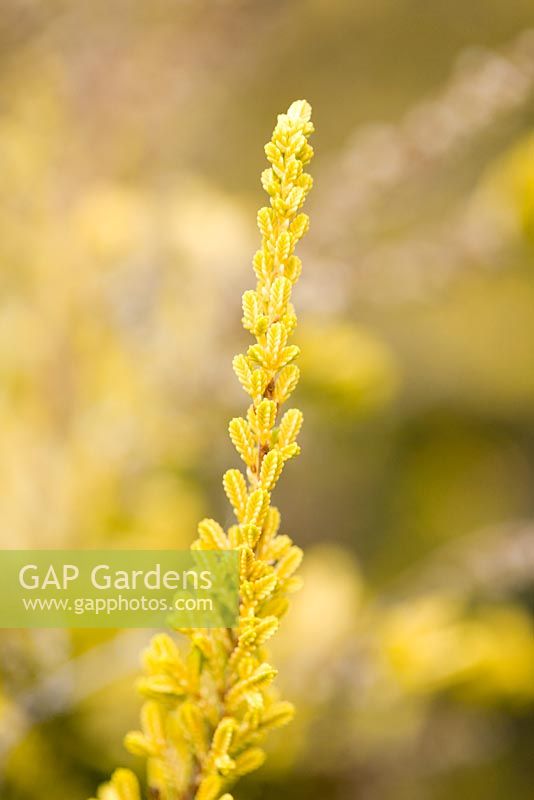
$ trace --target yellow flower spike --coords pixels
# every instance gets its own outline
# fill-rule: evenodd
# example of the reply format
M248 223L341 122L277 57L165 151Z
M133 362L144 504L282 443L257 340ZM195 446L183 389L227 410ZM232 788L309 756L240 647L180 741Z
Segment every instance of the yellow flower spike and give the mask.
M147 758L148 787L152 795L165 800L193 797L197 800L234 800L226 791L239 777L260 767L266 757L258 745L268 732L289 723L295 713L292 704L273 700L270 687L278 672L266 662L264 644L275 634L288 606L287 594L299 587L296 572L303 555L287 535L279 535L280 515L270 499L286 461L299 453L297 439L303 419L299 410L280 411L297 386L300 373L294 362L300 350L289 341L297 322L291 294L303 267L294 249L309 227L309 217L300 211L313 181L304 169L314 153L307 139L313 131L310 105L299 99L278 120L265 152L270 163L260 176L269 201L256 215L262 242L252 260L257 286L245 292L242 299L242 325L256 340L232 361L235 375L251 401L246 416L233 418L229 425L230 438L246 467L245 473L233 467L224 474L223 487L237 519L226 533L213 518L200 521L194 550L235 549L239 554L239 624L235 630L184 631L190 640L188 656L183 660L173 640L164 634L155 637L144 656L145 676L139 688L149 698L142 710L141 730L130 733L125 740L129 751ZM141 800L134 774L119 770L99 791L98 800Z

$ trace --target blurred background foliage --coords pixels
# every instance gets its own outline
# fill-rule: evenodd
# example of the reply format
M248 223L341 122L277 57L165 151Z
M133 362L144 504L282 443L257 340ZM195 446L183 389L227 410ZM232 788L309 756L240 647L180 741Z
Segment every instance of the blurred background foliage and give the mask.
M314 105L316 157L303 281L298 291L303 378L297 400L306 413L303 458L289 470L277 497L288 531L306 550L305 585L275 646L284 692L300 708L296 724L274 742L267 766L243 782L239 798L419 800L531 798L534 737L534 369L534 138L534 18L531 0L425 3L414 0L299 0L259 3L243 0L74 1L4 0L0 22L0 244L2 299L0 306L0 534L2 547L187 547L205 513L229 520L219 476L235 460L225 436L227 419L244 404L230 368L231 355L244 347L239 305L241 292L250 285L256 209L263 201L258 179L274 115L302 95ZM1 796L7 800L84 800L115 765L136 763L122 751L121 738L139 713L131 681L149 632L11 631L1 633Z

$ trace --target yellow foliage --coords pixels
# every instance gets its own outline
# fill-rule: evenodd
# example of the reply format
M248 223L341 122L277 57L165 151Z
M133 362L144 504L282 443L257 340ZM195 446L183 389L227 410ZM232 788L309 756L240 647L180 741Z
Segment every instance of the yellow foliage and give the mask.
M300 262L292 253L309 226L308 216L298 213L313 183L303 168L314 154L307 137L313 132L310 105L299 100L280 116L265 152L272 166L262 174L262 182L270 197L270 205L258 211L258 226L262 236L261 248L253 260L258 286L243 295L243 327L255 336L255 344L232 360L236 376L251 400L246 416L230 420L229 437L246 466L246 476L238 469L229 469L222 481L238 522L226 532L213 518L200 521L194 549L238 549L240 557L240 614L237 629L188 630L190 649L184 660L169 635L156 635L144 657L145 674L138 687L147 700L141 714L141 730L129 733L124 743L132 753L146 757L149 789L161 799L232 800L226 789L242 776L261 767L266 755L258 745L268 731L289 723L294 713L291 703L274 700L270 687L278 672L266 660L264 645L278 630L280 619L287 609L287 595L300 586L294 575L304 555L286 535L279 534L280 514L271 504L270 493L278 481L285 462L300 451L296 439L303 422L299 409L289 409L278 424L280 407L296 387L300 372L292 363L300 349L287 343L297 323L290 294L300 272ZM99 792L101 800L137 800L138 785L130 773L119 770Z
M466 614L464 601L440 595L431 595L412 602L401 604L385 614L380 627L382 648L387 662L400 686L409 693L424 694L447 688L455 688L465 697L481 700L498 697L516 699L534 698L534 639L532 623L528 615L515 606L484 606L470 614Z

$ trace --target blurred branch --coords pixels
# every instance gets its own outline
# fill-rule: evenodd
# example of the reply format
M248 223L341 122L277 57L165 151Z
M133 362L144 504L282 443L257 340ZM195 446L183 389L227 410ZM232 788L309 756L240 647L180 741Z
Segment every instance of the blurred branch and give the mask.
M494 226L484 207L478 208L462 200L444 220L427 225L419 225L416 233L411 236L405 236L391 243L374 243L365 248L359 257L357 269L352 276L356 294L379 304L409 300L421 300L446 287L454 276L464 268L470 266L495 268L503 259L498 257L506 251L509 243L501 230Z
M523 590L534 583L534 519L508 522L476 531L470 535L439 548L427 559L402 575L395 583L400 595L412 597L430 591L446 591L464 595L473 594L488 596L500 596ZM397 589L392 593L397 597Z
M502 118L520 108L528 101L534 86L534 30L523 31L500 53L471 48L460 54L449 81L435 98L426 100L409 109L397 125L367 125L353 133L348 145L320 177L321 189L314 210L320 228L315 233L315 240L324 245L332 245L350 228L351 235L365 223L371 206L375 201L406 181L412 181L418 174L441 165L461 148L466 148ZM344 177L341 186L339 180L340 173Z
M432 185L436 182L436 171L447 166L459 167L452 159L473 147L479 138L500 122L529 103L534 89L534 30L520 33L500 54L471 48L459 56L451 78L435 98L424 101L409 109L397 125L367 125L355 132L348 145L318 177L322 189L315 199L313 242L314 253L305 254L310 267L304 282L304 301L309 309L330 314L346 312L353 296L380 303L420 300L448 285L450 278L468 266L494 266L510 244L507 230L495 224L494 213L483 204L462 197L448 212L439 207L437 219L428 219ZM387 229L387 214L377 210L377 204L391 201L395 196L403 211L425 200L415 225L399 226L398 214L393 221L394 236ZM423 191L417 191L418 182L424 181ZM340 185L339 174L345 177Z

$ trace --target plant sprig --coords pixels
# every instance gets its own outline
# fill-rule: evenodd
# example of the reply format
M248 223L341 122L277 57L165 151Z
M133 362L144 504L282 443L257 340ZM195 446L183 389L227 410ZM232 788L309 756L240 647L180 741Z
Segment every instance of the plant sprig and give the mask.
M300 587L300 579L295 575L304 554L287 535L279 533L280 514L270 498L287 461L299 453L297 439L302 423L302 413L296 408L280 411L299 381L299 370L294 362L300 350L288 342L298 322L290 298L301 271L301 261L294 253L296 245L308 229L309 219L300 210L312 186L312 178L304 169L314 154L308 138L313 132L310 104L299 99L280 115L265 152L270 165L262 174L262 184L270 199L270 205L261 208L256 219L263 240L252 261L258 284L243 294L243 327L255 337L255 343L232 360L235 374L251 401L245 416L230 420L229 435L246 469L229 469L222 480L237 521L226 531L214 519L202 519L193 549L236 549L239 554L240 584L239 622L236 629L184 630L191 644L185 657L168 634L156 635L144 655L145 676L138 685L146 699L141 712L141 729L128 734L125 743L128 750L147 759L148 800L233 800L227 791L242 776L260 767L266 758L261 743L269 731L287 724L295 713L291 703L277 699L272 685L278 671L269 664L265 644L276 632L288 606L288 596ZM138 780L130 770L120 769L98 791L98 800L141 800Z

